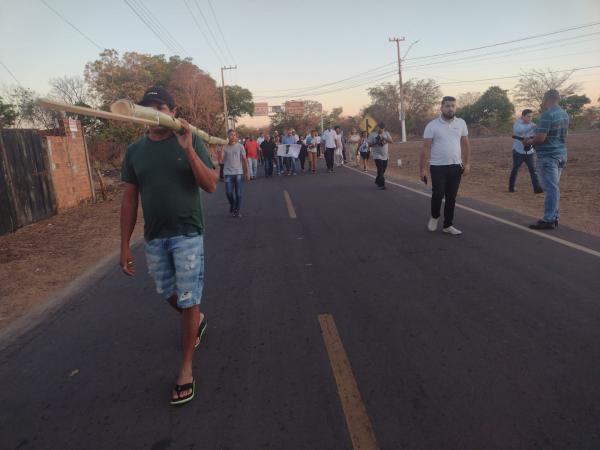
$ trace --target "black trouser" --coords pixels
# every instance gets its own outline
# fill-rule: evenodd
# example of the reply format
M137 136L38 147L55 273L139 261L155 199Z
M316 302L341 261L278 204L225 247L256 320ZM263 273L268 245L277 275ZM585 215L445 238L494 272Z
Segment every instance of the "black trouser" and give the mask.
M319 158L321 153L321 144L317 144L317 158Z
M529 171L534 192L538 192L543 191L541 187L536 170L536 153L527 154L521 154L513 150L513 167L510 175L509 182L509 191L513 191L514 189L518 171L524 161L527 165Z
M462 165L456 164L454 165L434 166L430 166L431 179L432 185L431 216L436 219L440 217L441 203L445 197L444 218L444 228L450 227L453 223L454 212L457 195L463 171Z
M345 146L342 150L342 154L344 163L348 162L347 161L346 151Z
M326 165L328 170L333 171L334 160L334 156L335 148L326 148L325 151L325 155Z
M387 168L388 162L388 160L376 159L375 160L374 159L376 166L377 170L377 175L375 180L375 184L380 187L385 187L385 180L384 175Z
M300 162L301 166L302 171L303 170L305 169L306 153L306 152L301 151L298 158Z

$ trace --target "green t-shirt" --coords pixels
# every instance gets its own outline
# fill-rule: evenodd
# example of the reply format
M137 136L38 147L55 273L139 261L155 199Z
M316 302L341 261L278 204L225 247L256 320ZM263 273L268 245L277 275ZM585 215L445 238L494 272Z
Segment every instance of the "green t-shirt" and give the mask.
M121 176L122 181L137 185L140 193L144 218L144 236L147 241L157 238L165 238L193 232L202 233L204 227L200 191L184 150L179 144L175 135L161 141L153 141L146 136L129 146L123 160ZM200 159L210 168L214 168L210 156L201 139L193 135L193 145Z

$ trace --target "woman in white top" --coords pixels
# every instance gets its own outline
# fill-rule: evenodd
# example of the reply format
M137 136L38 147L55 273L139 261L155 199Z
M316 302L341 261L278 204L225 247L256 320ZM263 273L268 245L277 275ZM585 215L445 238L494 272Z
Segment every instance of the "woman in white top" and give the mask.
M353 127L350 135L347 142L347 150L348 162L353 164L354 166L358 166L357 155L357 151L359 143L361 139L357 129Z

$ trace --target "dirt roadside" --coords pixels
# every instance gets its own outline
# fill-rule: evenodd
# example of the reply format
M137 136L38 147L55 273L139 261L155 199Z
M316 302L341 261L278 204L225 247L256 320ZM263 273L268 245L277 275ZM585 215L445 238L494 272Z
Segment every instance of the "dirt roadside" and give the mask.
M25 227L12 234L0 236L0 330L16 320L83 273L95 263L119 248L119 216L121 189L117 183L111 190L107 201L84 206L64 212L51 218ZM512 163L510 138L480 138L472 140L472 174L464 179L459 196L470 197L536 217L543 211L543 195L533 195L526 166L522 166L517 182L517 193L507 193L508 178ZM570 227L600 236L600 133L582 133L569 135L569 162L561 182L561 223ZM421 142L416 141L391 145L389 176L401 180L418 181L418 158ZM134 238L142 236L142 220L139 216ZM397 158L402 159L402 167L397 167Z
M96 262L118 249L120 244L119 216L121 193L121 188L117 185L109 192L107 200L94 204L86 205L63 212L50 218L24 227L11 234L0 236L0 330L23 315L83 273ZM132 239L143 235L143 220L140 216Z
M534 194L526 164L521 165L516 184L516 192L508 193L508 180L512 166L512 139L508 137L476 138L471 140L472 151L471 174L462 180L458 197L469 197L538 218L542 217L544 196ZM561 177L561 223L574 229L600 236L600 132L570 134L568 138L568 164ZM390 146L390 159L387 173L390 177L402 180L418 181L419 153L422 145L421 141L411 141L403 144L394 144ZM402 159L402 167L397 166L397 159ZM374 169L374 163L370 167Z

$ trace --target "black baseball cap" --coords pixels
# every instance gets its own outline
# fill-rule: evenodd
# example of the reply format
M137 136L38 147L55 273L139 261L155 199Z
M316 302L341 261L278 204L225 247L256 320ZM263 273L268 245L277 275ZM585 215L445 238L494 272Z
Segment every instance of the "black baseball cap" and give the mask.
M166 105L171 109L175 108L175 103L173 98L163 87L159 86L152 86L147 88L142 99L137 103L142 106L147 106L147 104L152 102Z

